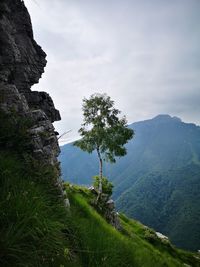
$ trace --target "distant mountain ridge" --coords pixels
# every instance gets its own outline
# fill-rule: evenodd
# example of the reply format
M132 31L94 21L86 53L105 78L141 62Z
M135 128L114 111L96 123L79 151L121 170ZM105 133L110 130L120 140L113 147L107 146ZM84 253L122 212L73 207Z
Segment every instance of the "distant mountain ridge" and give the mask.
M149 226L168 235L175 244L183 248L196 250L200 248L200 234L198 229L200 229L200 161L200 127L194 124L181 122L181 119L167 115L159 115L152 119L134 123L128 126L135 130L135 136L127 145L127 156L117 160L116 164L106 164L104 171L105 175L113 182L115 186L113 195L119 210ZM95 154L88 154L69 144L61 147L60 160L64 179L68 180L74 183L90 185L92 181L91 176L98 174L98 162Z

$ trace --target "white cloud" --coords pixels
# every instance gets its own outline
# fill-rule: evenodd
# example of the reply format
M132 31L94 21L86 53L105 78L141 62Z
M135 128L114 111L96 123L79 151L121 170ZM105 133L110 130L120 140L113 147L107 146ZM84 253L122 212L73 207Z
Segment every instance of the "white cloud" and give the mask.
M81 103L84 96L88 97L95 92L105 92L115 100L116 106L126 114L130 122L146 119L161 113L167 113L180 116L184 120L199 123L200 111L197 107L197 103L200 103L200 56L199 45L200 41L199 14L200 2L196 0L171 0L167 1L161 0L143 0L139 1L123 0L98 1L86 0L43 0L39 1L25 0L31 15L36 39L48 55L48 62L43 78L38 85L34 86L34 89L48 91L52 96L56 106L60 110L63 120L55 124L58 130L62 132L68 129L73 129L72 137L77 136L76 132L81 122Z

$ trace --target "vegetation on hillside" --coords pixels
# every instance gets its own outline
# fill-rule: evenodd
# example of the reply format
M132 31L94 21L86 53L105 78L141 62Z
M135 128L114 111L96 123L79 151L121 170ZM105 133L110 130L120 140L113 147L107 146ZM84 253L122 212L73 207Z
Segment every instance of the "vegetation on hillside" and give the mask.
M27 121L10 118L5 116L2 121L6 118L10 123L9 128L11 132L7 129L1 132L0 153L0 266L5 267L90 267L113 267L124 266L128 267L175 266L182 266L186 263L190 266L200 266L200 260L198 254L184 252L176 249L168 242L160 240L151 229L145 227L136 221L131 220L120 214L121 230L117 230L106 221L101 214L102 208L99 213L94 207L94 194L86 188L69 185L65 185L70 204L70 209L64 206L63 196L55 185L58 179L57 172L54 167L46 165L36 160L31 156L29 144L31 144L27 130ZM113 186L105 180L104 188L111 194ZM13 145L17 138L17 146ZM26 140L26 144L22 143Z
M94 203L94 195L86 188L75 185L73 186L68 184L66 187L67 192L71 205L71 211L69 214L69 218L71 230L76 241L75 243L75 250L81 262L81 266L88 267L112 267L123 266L138 267L145 266L149 267L154 266L184 266L184 264L188 264L188 266L200 266L200 259L197 254L182 251L175 248L169 241L160 239L153 230L143 225L136 221L129 219L124 215L120 213L121 231L117 230L107 223L105 219L98 213L91 203Z
M7 115L2 112L0 114L0 122L4 127L0 127L0 266L4 267L27 266L25 267L46 266L76 266L71 264L67 253L69 244L68 239L65 233L67 216L66 215L66 210L63 204L63 199L59 196L59 192L55 184L58 178L56 169L54 167L45 165L31 157L31 140L27 130L30 126L31 122L16 115L15 113Z
M199 218L200 214L200 144L199 140L200 132L200 127L193 124L184 123L179 119L165 115L161 115L151 120L135 123L129 126L135 130L135 138L127 144L127 155L119 160L115 165L105 165L104 173L114 185L113 194L113 199L116 201L117 209L170 237L173 243L182 248L197 251L200 247L200 222ZM98 167L95 154L86 154L69 144L62 147L60 157L62 169L63 177L73 183L90 185L92 180L91 177L97 173Z
M185 249L189 248L195 251L200 247L200 205L199 207L200 199L199 191L200 193L200 166L192 164L182 168L165 172L156 172L145 175L138 180L133 187L125 191L118 200L118 208L124 212L129 216L132 216L140 221L144 222L148 225L169 236L173 243L175 241L177 246Z
M48 181L55 178L52 169L37 164L37 168L24 162L18 157L9 153L1 152L0 155L0 266L4 267L25 266L31 267L40 266L69 266L68 256L65 252L68 247L68 239L63 231L66 227L66 211L62 202L58 197L58 193L54 185Z

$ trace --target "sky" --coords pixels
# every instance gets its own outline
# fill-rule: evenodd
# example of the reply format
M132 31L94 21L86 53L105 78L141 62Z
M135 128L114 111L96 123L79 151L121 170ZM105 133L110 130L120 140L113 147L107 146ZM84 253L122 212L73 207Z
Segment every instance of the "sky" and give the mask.
M84 97L89 98L92 93L107 93L115 102L115 107L122 111L122 115L126 115L128 123L154 118L157 114L167 114L179 117L186 122L192 122L200 126L200 0L194 0L53 0L24 0L31 16L35 40L47 54L47 65L44 73L38 84L33 86L32 90L46 91L50 94L56 107L61 112L62 121L53 123L59 134L72 130L63 137L62 142L70 142L78 137L78 131L82 122L82 101Z

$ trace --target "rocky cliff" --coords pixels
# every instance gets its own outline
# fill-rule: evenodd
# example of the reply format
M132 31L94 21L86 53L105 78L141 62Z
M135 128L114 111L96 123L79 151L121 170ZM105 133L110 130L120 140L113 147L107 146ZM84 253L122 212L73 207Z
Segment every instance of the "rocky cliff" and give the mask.
M60 116L59 111L55 109L52 99L46 92L31 91L31 86L39 81L46 65L46 54L38 44L34 40L31 22L29 14L22 0L1 0L0 3L0 112L5 112L9 114L15 113L23 117L29 118L33 122L32 126L29 130L32 142L32 151L35 158L42 160L46 163L56 165L59 152L59 148L55 131L52 122L60 120Z

